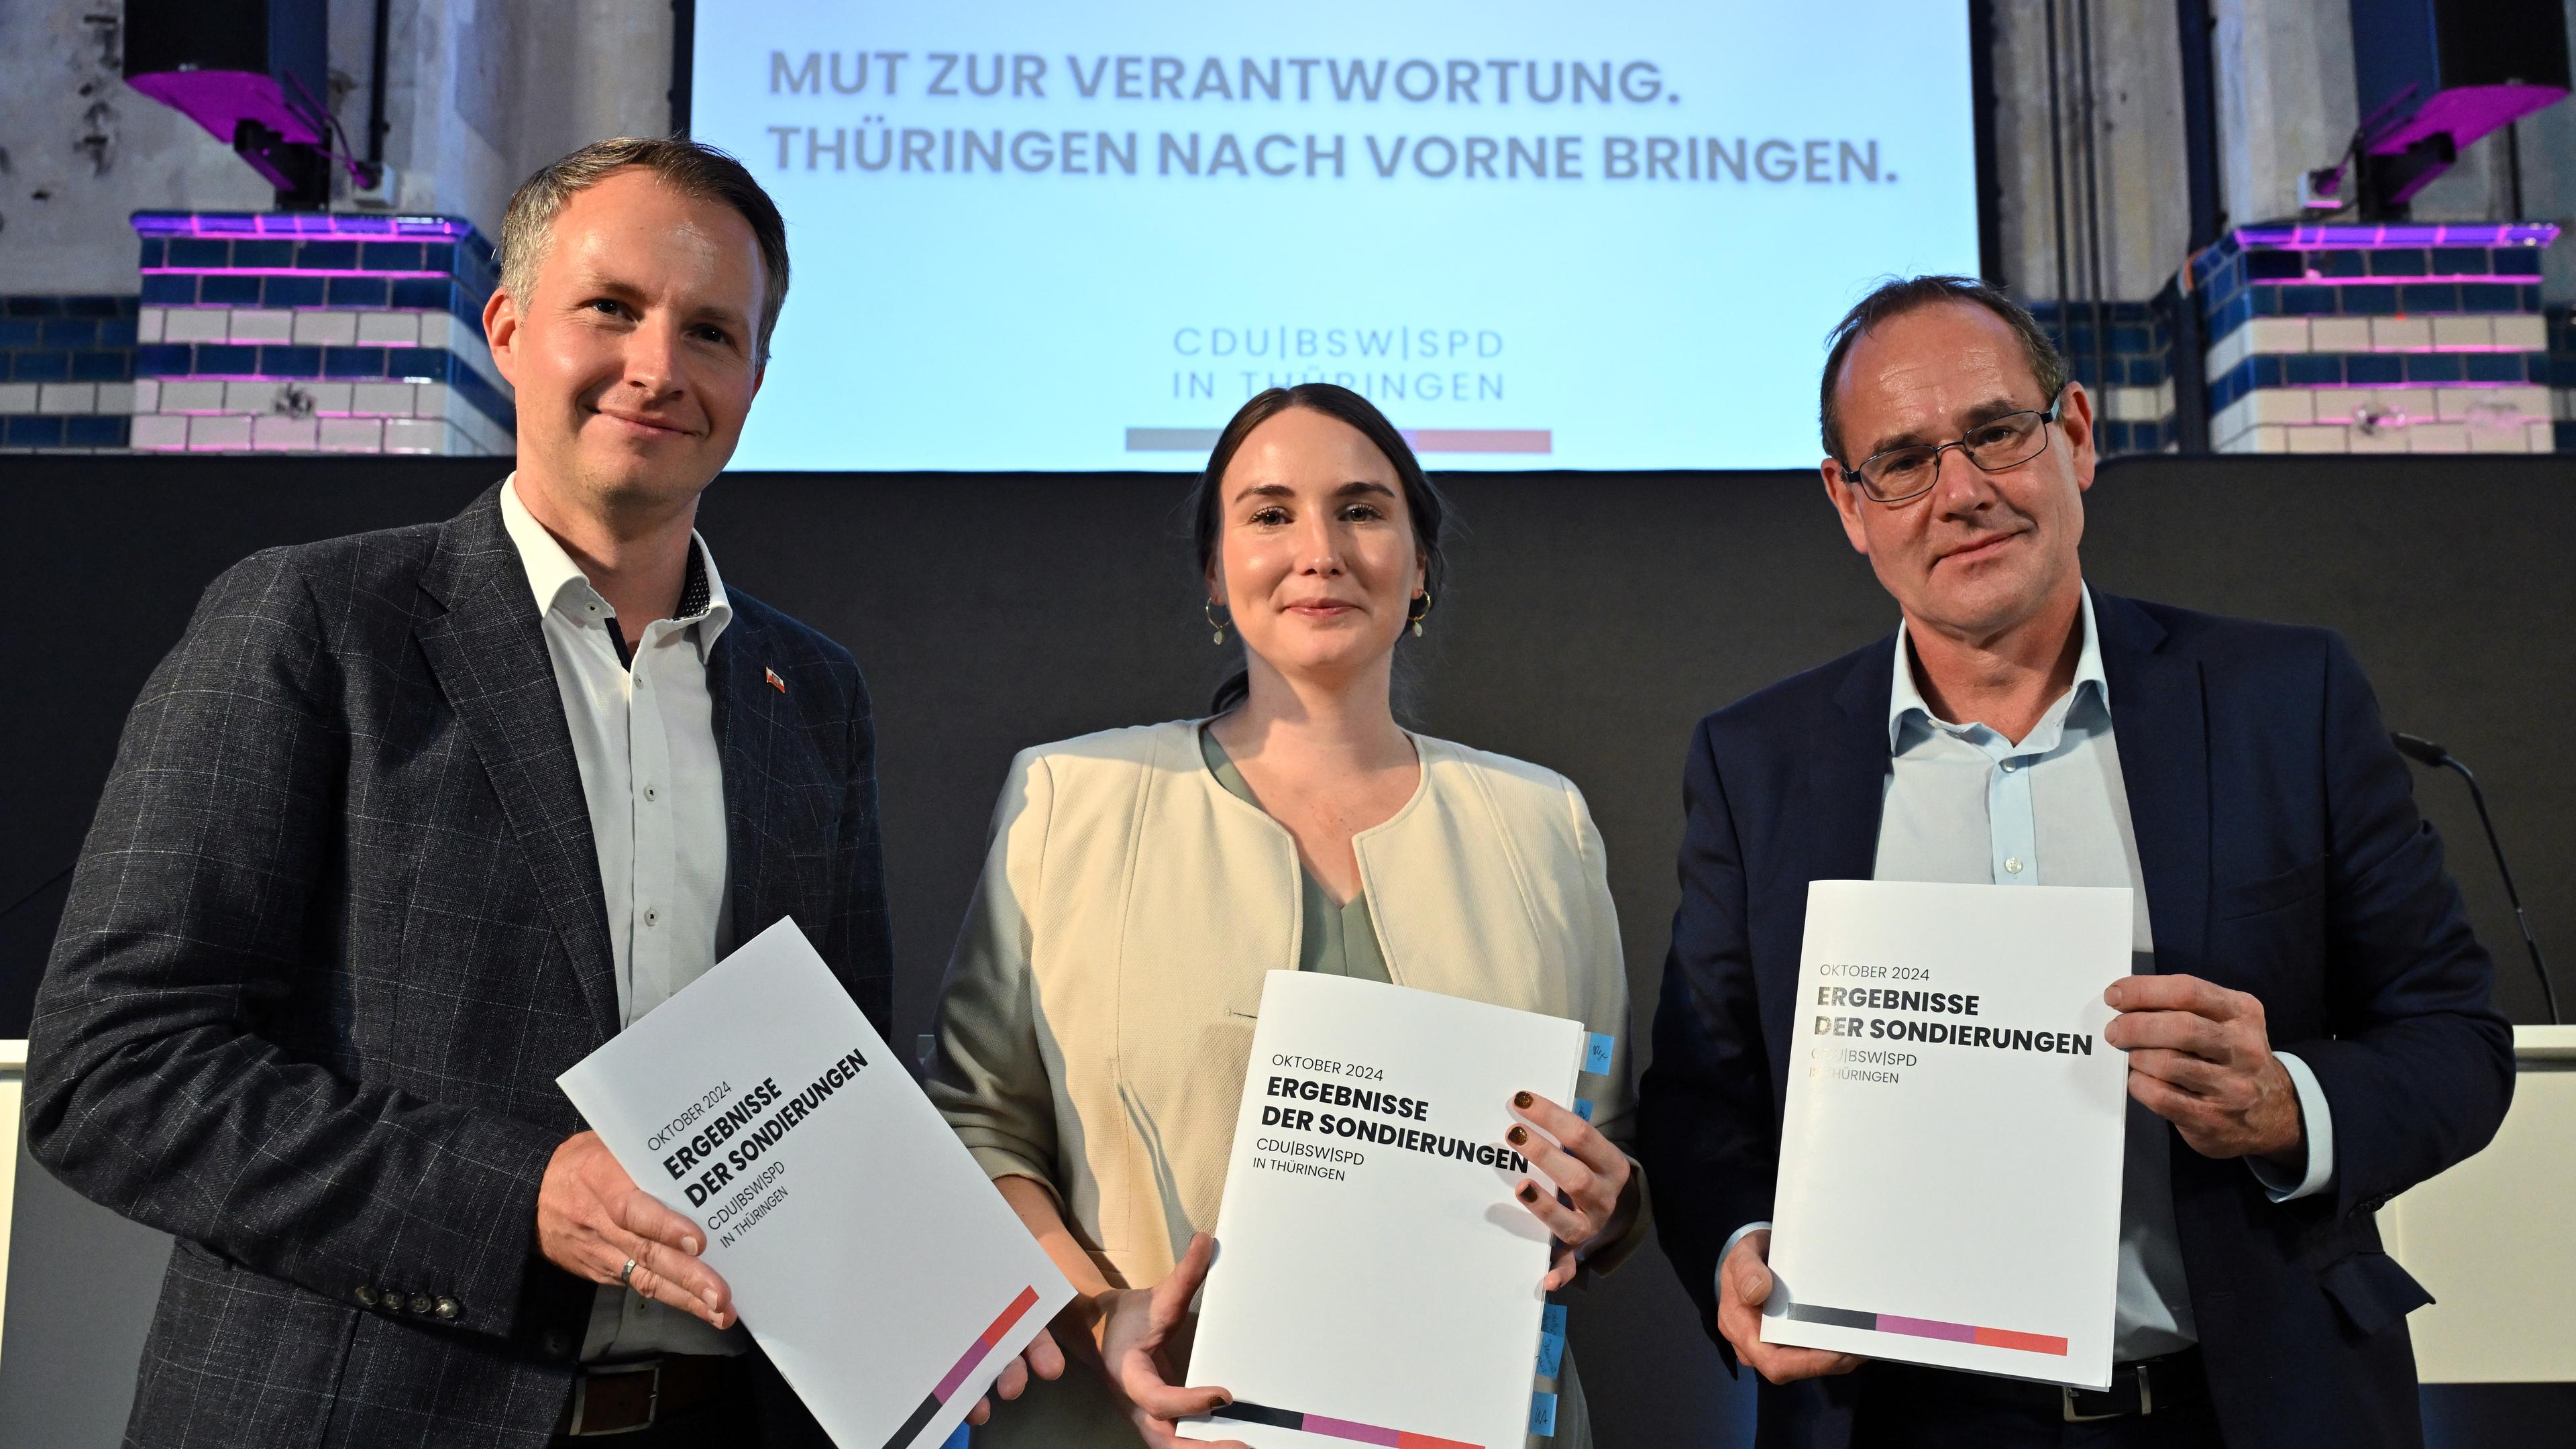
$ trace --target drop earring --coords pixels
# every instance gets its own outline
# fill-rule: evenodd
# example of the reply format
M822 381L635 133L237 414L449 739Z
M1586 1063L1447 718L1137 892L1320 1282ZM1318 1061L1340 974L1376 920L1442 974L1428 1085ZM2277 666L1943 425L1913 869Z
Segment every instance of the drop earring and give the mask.
M1212 599L1203 603L1203 614L1212 630L1212 643L1219 645L1224 644L1227 625L1231 624L1230 611L1226 620L1220 620L1214 615L1215 604Z
M1424 636L1423 622L1432 608L1431 595L1427 592L1417 597L1418 610L1408 613L1408 620L1412 635L1418 639Z

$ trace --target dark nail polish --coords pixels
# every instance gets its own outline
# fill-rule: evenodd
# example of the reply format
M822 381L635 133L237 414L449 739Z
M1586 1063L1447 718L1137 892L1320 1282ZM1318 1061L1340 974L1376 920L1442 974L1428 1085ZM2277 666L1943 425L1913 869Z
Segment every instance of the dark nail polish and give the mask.
M1535 1100L1533 1094L1525 1090L1516 1093L1512 1100L1512 1105L1517 1109L1525 1110L1531 1107Z
M1525 1204L1534 1203L1537 1199L1537 1193L1535 1187L1529 1184L1525 1184L1518 1190L1518 1196Z
M1515 1125L1506 1134L1507 1140L1512 1146L1517 1147L1524 1145L1528 1139L1528 1132L1525 1126Z

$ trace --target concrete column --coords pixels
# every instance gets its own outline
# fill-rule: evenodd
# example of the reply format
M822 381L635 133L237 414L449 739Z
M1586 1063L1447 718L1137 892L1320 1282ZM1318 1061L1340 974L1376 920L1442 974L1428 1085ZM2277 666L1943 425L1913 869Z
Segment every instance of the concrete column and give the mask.
M2297 217L2300 173L2334 163L2346 149L2356 123L2350 20L2347 0L2215 0L2215 61L2218 97L2222 203L2231 226Z
M2097 150L2094 158L2103 258L2101 296L2140 301L2152 297L2181 266L2189 221L2176 23L2170 7L2097 2L2091 12ZM2059 239L2050 142L2047 0L1996 0L1997 165L2002 174L2001 230L2007 280L2025 300L2057 300ZM2059 0L2059 104L2070 296L2089 300L2093 296L2083 164L2086 132L2076 0Z
M390 154L402 169L402 208L466 216L496 239L509 196L532 170L587 142L611 136L667 133L672 41L670 7L590 0L536 7L503 0L396 0L392 8L399 69L387 87L393 126Z

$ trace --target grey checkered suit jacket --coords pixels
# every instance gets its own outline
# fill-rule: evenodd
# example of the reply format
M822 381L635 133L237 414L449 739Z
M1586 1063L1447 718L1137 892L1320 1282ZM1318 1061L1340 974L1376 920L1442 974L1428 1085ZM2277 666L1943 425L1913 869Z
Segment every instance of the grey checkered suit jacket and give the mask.
M33 1154L76 1191L177 1238L143 1357L127 1442L151 1446L542 1445L567 1397L590 1289L537 1254L534 1207L549 1155L583 1125L553 1079L618 1029L610 934L576 760L521 564L503 529L495 488L452 521L261 552L223 574L135 706L79 866L36 1008L25 1111ZM792 914L880 1030L890 1014L891 970L868 698L848 652L738 591L710 665L728 818L732 907L740 939ZM762 1362L765 1442L825 1442Z

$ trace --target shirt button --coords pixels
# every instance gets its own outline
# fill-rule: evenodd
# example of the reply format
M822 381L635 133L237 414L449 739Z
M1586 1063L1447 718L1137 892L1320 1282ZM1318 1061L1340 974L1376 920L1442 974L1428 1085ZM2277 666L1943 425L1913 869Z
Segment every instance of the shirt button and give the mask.
M2017 857L2011 857L2006 860L2004 864L2006 871L2011 874L2020 874L2024 868L2024 863Z
M2017 770L2020 763L2016 760L2007 759L2001 763L2001 769L2006 772L2013 772Z
M658 787L648 784L643 791L644 798L649 802L658 801Z
M648 909L644 914L645 923L649 927L658 926L658 910ZM2014 868L2018 869L2017 863Z

